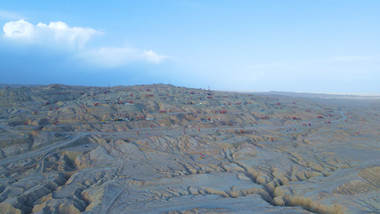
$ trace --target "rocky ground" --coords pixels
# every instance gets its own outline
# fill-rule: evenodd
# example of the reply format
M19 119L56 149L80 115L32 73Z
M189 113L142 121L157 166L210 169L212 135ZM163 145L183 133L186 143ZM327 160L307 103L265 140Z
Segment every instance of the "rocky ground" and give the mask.
M137 86L104 88L96 87L79 87L59 85L0 88L0 213L260 213L380 213L380 99L352 99L348 97L330 99L301 97L269 94L220 92L158 84Z

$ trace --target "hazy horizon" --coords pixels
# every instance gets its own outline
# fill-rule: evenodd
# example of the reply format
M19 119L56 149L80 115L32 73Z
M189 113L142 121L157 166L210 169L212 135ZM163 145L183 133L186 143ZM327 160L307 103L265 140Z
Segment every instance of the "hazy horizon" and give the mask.
M283 1L270 0L266 1L207 1L168 0L157 2L133 2L117 1L113 3L97 1L33 2L25 1L17 2L5 0L0 2L0 68L1 82L5 84L34 84L38 85L53 84L96 86L132 85L162 83L194 88L206 88L210 85L212 89L226 91L275 91L309 93L380 95L380 21L380 2L375 0L357 1L312 2L295 0Z
M264 93L284 95L289 94L300 95L305 94L310 95L343 96L352 96L371 97L375 98L379 97L380 99L380 93L345 93L323 92L318 92L296 91L257 91L235 90L226 90L214 89L210 88L211 91L225 92L238 93ZM175 87L184 87L190 89L194 88L195 89L208 90L208 88L204 87L198 87L198 88L172 84L164 83L141 84L127 85L74 85L57 83L41 84L19 84L15 83L9 84L0 82L0 88L3 87L8 86L12 86L12 85L21 87L24 86L36 87L41 86L55 85L55 84L73 87L97 87L102 88L111 87L130 87L139 86L160 85L160 84L167 85L171 85Z

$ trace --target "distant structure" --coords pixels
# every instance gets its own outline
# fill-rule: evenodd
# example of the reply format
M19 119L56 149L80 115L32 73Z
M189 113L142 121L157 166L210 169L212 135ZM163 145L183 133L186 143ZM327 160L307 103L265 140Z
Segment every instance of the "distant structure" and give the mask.
M211 93L210 86L210 84L208 87L208 91L207 95L212 96L210 95L214 95Z

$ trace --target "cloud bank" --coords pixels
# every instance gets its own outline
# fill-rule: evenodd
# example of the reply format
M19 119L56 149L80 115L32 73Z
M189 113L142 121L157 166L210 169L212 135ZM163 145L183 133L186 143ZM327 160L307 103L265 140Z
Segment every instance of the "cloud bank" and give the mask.
M46 44L47 42L62 46L68 45L75 48L83 48L88 41L96 35L101 35L102 32L95 30L91 28L73 27L68 26L66 23L58 21L59 22L51 22L48 24L41 23L41 22L36 25L22 19L17 21L11 21L4 24L3 29L5 37L16 41L29 43Z
M141 61L145 61L156 64L160 63L168 57L166 56L160 55L151 50L147 51L144 51L126 47L100 47L102 48L90 49L82 52L77 55L87 62L91 63L91 64L109 68L117 67L128 64L132 62Z
M77 27L71 27L63 21L51 22L48 24L43 23L33 24L23 19L16 21L12 21L5 23L3 27L4 37L13 41L24 44L32 44L52 48L65 49L69 48L73 52L72 55L94 66L98 66L107 68L123 66L133 62L142 62L159 64L169 57L160 55L152 50L142 50L126 47L110 47L104 46L92 48L86 47L86 43L96 36L99 36L105 34L102 32L91 28Z

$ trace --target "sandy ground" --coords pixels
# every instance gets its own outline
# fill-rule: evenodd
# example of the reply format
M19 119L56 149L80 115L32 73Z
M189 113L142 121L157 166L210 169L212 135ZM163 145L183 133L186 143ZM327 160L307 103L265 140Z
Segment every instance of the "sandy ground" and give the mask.
M0 213L328 213L380 213L380 100L354 97L324 96L313 97L270 94L222 92L192 89L159 84L158 85L120 86L110 88L88 87L72 87L61 85L26 87L4 87L0 89Z

